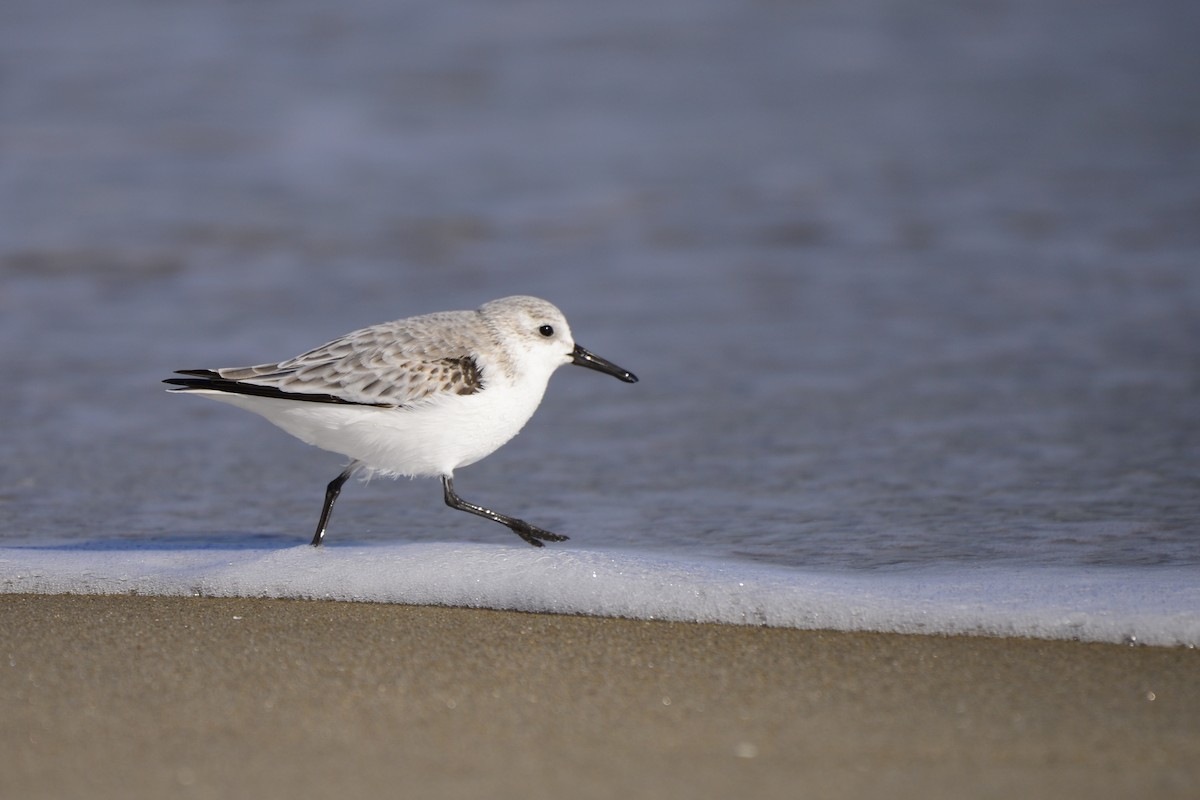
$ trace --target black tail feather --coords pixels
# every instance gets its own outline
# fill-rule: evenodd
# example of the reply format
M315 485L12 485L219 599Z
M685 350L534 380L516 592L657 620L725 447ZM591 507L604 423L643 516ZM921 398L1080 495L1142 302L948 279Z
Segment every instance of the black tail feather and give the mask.
M175 370L176 374L187 375L205 378L220 378L219 372L212 369L197 369L193 370ZM169 383L179 379L171 379L164 381Z
M162 381L167 384L180 387L175 391L203 390L287 400L320 403L357 405L387 408L393 408L394 404L384 403L366 403L350 400L326 393L309 393L285 391L276 387L231 380L222 378L214 370L180 370L177 374L199 376L186 378L172 378Z

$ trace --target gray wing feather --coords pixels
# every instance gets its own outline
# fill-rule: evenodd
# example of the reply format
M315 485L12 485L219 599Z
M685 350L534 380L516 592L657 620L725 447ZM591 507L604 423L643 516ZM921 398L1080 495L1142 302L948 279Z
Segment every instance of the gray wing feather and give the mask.
M444 312L378 325L353 332L294 358L282 362L212 370L224 380L270 387L289 394L332 396L351 403L400 406L410 405L441 395L469 395L482 390L484 378L472 346L483 331L475 312Z

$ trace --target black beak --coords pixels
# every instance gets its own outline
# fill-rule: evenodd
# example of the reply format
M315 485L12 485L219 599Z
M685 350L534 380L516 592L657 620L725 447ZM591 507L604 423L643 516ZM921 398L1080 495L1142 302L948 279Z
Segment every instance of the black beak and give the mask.
M613 376L627 383L636 383L639 379L630 372L621 368L609 361L593 354L577 344L572 353L573 358L572 364L590 368Z

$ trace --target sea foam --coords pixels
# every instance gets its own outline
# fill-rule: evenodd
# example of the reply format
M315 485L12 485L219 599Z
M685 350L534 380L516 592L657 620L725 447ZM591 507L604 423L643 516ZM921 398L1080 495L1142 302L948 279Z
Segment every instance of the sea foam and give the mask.
M834 630L934 634L964 634L1193 647L1200 643L1200 575L1193 569L953 567L845 572L808 572L743 562L691 560L619 551L551 549L473 544L395 544L364 546L201 546L107 543L0 547L0 592L295 598L453 606L630 618Z

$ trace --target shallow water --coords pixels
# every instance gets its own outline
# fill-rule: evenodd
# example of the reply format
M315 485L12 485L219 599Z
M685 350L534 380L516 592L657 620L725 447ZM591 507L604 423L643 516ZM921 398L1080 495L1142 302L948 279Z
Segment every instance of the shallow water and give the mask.
M233 409L158 391L171 370L283 359L364 324L521 293L542 295L562 306L583 345L639 374L636 387L566 368L526 431L495 455L456 476L463 496L572 536L565 549L622 552L692 564L697 559L823 574L992 569L1117 570L1138 584L1200 564L1200 113L1193 97L1200 15L1192 2L805 3L413 4L94 4L17 1L0 11L0 350L6 411L0 451L0 526L6 545L187 542L310 536L325 484L343 463ZM506 530L444 508L435 481L376 481L348 486L333 521L330 540L350 546L447 542L509 544Z

